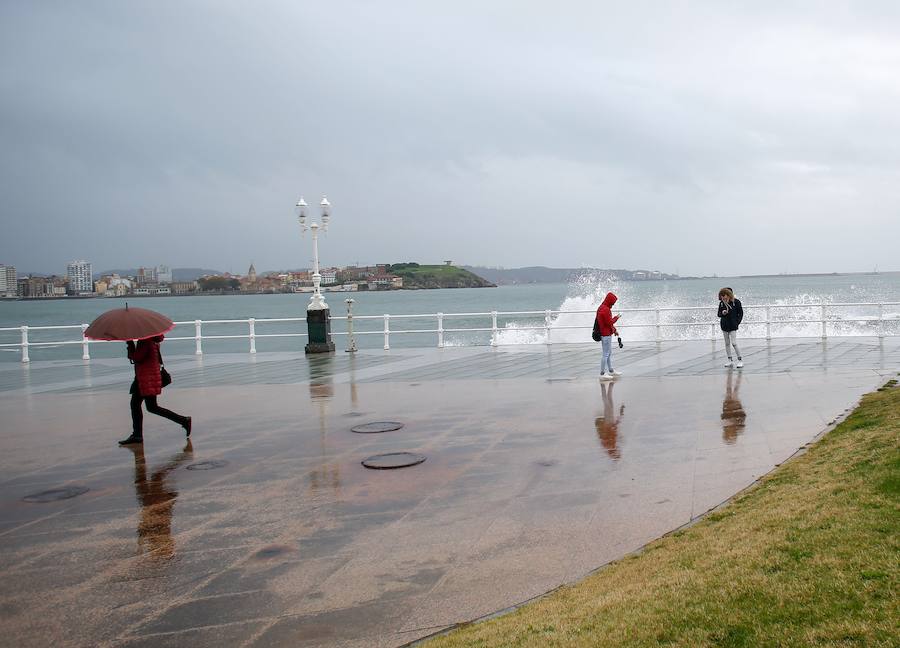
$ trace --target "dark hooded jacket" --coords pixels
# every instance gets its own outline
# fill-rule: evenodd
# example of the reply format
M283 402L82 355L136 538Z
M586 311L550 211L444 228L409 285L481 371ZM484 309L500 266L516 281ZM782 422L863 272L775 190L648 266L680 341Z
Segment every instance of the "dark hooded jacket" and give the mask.
M610 336L618 333L614 324L619 318L619 316L612 317L611 307L616 303L617 299L616 295L609 291L604 299L596 314L596 321L600 329L601 336Z
M720 301L717 314L720 319L720 326L723 331L737 331L743 317L743 312L742 305L739 299L736 298L731 302Z

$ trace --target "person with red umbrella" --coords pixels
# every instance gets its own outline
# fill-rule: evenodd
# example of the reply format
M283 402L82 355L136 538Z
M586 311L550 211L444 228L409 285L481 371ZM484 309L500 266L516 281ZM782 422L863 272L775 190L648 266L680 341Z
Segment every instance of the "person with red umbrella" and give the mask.
M192 417L178 414L158 405L157 398L163 389L162 362L159 346L167 332L175 326L172 320L156 312L139 308L128 308L127 303L125 308L112 310L98 317L85 331L84 336L93 339L126 341L128 358L135 366L135 378L130 388L133 431L129 437L119 441L119 445L143 444L143 419L142 404L146 404L147 412L161 416L179 424L185 429L186 436L191 437Z

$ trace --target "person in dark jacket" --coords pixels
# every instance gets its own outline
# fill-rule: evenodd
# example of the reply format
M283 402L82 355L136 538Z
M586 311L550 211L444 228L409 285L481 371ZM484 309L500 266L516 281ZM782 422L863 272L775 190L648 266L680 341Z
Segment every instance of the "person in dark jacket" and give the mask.
M129 437L119 441L119 445L139 444L143 442L142 429L143 416L141 405L145 403L148 412L161 416L177 423L184 428L188 437L191 433L192 421L191 417L181 415L161 407L157 403L157 397L162 391L160 344L163 340L163 335L138 341L136 345L133 341L127 341L127 354L135 369L135 379L130 387L133 430Z
M720 320L720 324L725 342L725 350L728 360L724 366L728 368L735 366L739 368L743 367L742 357L736 342L736 334L743 317L743 311L741 301L735 297L731 288L725 287L718 292L719 304L717 313ZM732 347L737 358L736 365L733 361Z
M611 363L612 336L618 334L615 325L620 316L612 316L611 308L617 301L617 296L613 293L609 291L597 311L595 319L600 331L602 348L601 369L600 380L610 380L622 374L614 370Z

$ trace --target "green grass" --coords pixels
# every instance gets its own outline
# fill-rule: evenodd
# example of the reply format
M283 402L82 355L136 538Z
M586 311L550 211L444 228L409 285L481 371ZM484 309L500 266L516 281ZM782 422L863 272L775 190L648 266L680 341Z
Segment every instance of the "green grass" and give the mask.
M469 625L426 643L429 648L504 646L900 646L900 606L897 592L900 556L900 391L893 382L865 397L855 412L803 455L789 462L726 507L708 515L695 525L654 542L642 552L619 561L576 584L562 589L502 617Z
M402 267L406 264L399 264L392 267L391 272L404 278L404 287L415 286L429 288L476 287L488 284L485 280L462 268L445 265L422 265Z

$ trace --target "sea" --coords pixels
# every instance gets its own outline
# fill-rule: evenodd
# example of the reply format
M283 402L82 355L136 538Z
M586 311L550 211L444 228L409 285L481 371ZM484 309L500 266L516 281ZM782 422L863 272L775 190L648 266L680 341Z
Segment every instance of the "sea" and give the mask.
M731 287L746 309L740 337L820 337L822 312L829 321L824 332L830 336L900 335L900 272L862 274L715 278L637 281L623 281L602 273L582 276L568 283L513 285L488 288L325 293L332 316L332 331L338 351L348 347L346 299L352 299L354 338L357 348L384 348L385 314L389 314L390 347L437 347L437 313L443 313L444 346L490 345L492 336L492 311L497 311L497 345L546 344L548 333L553 344L589 342L593 313L608 291L618 295L619 329L624 341L706 339L717 335L717 292L723 286ZM120 298L79 298L48 300L0 300L0 330L0 345L21 342L20 326L38 327L87 324L103 312L129 304L158 311L181 323L169 334L163 349L169 356L195 353L195 320L202 320L203 353L248 353L250 346L248 322L228 323L220 320L304 318L309 294L286 294ZM30 353L32 361L82 358L79 330L29 330ZM255 322L257 352L298 351L305 345L304 322ZM121 343L91 343L91 357L118 357L124 352ZM19 347L0 346L0 361L14 362L22 359Z

